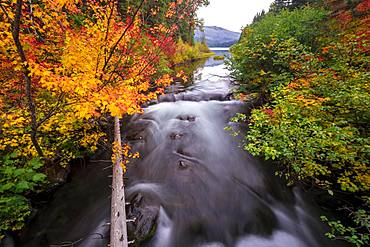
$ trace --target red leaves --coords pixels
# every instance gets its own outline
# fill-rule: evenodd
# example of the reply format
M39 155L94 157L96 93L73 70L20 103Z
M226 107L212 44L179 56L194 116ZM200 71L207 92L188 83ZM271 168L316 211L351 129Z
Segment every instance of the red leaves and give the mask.
M263 112L272 118L273 116L274 118L274 113L272 109L266 108L268 109L264 108L266 109L262 109Z
M322 53L325 54L327 54L329 52L330 48L331 47L323 47L322 49Z
M325 60L322 56L318 56L317 58L319 62L323 62Z
M176 45L172 38L173 37L167 37L164 41L162 47L163 47L163 51L167 56L171 56L175 54L176 49Z
M345 25L345 24L349 23L352 19L352 15L351 11L341 11L337 16L337 18L341 23Z
M364 0L359 4L357 5L356 10L356 11L361 13L368 12L370 8L370 0Z
M299 87L300 86L296 83L293 82L289 84L288 87L290 89L295 89Z

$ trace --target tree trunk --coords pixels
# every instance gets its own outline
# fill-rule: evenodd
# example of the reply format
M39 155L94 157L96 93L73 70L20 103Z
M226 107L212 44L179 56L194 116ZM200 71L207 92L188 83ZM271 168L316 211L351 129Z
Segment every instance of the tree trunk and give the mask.
M116 161L113 165L112 193L111 204L111 218L110 241L110 247L128 247L127 232L126 219L125 204L125 200L123 178L123 171L121 165L122 158L122 153L120 149L113 151L117 152L116 155ZM118 143L119 147L122 147L121 141L120 126L120 122L118 117L115 117L114 122L114 130L115 142Z
M28 106L29 111L31 119L31 140L39 156L43 159L44 155L40 146L37 139L37 129L38 127L36 115L36 107L32 95L32 88L31 86L32 82L26 56L19 38L21 18L22 14L22 10L23 0L17 0L16 11L13 24L12 36L22 63L25 82L25 92L27 100Z

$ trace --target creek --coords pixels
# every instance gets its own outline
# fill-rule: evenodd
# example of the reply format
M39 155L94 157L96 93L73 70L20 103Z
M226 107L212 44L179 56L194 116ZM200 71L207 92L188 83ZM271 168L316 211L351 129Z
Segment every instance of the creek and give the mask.
M132 147L133 152L140 152L140 157L129 163L125 181L126 185L126 201L130 203L127 208L129 240L136 240L131 246L164 247L286 247L340 246L337 242L328 241L324 236L325 228L319 219L319 212L309 196L297 188L290 188L274 175L273 166L254 158L241 148L241 139L232 135L224 127L229 126L236 131L246 131L247 127L229 121L238 112L249 113L252 107L232 99L230 92L232 85L223 61L216 61L210 58L194 74L193 82L186 85L176 83L167 89L167 93L159 98L157 103L145 108L144 114L132 116L124 128L125 138ZM73 173L71 181L55 193L52 201L43 208L33 220L19 242L18 246L107 246L109 242L110 196L110 170L107 163L93 162ZM227 51L218 50L217 53L227 54Z

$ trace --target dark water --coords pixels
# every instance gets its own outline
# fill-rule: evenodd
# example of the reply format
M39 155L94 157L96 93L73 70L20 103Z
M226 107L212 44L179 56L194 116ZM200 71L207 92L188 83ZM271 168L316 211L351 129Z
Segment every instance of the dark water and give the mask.
M108 163L103 162L97 163L93 162L81 167L75 167L77 172L71 172L72 180L57 191L52 200L45 208L41 208L37 217L33 219L27 230L23 234L22 238L16 246L38 247L45 246L106 246L109 242L109 227L107 224L110 220L110 196L111 170Z
M127 201L132 203L127 208L128 217L134 221L129 223L130 238L136 238L135 246L172 247L190 247L194 246L209 247L235 246L240 247L290 247L339 246L337 242L330 242L323 237L324 230L315 207L298 190L287 188L273 174L269 166L260 162L239 147L240 140L223 129L227 126L231 126L236 130L246 128L229 122L230 118L237 112L249 113L249 107L240 102L231 100L230 93L230 82L222 61L215 61L211 59L206 62L206 66L194 73L195 82L185 87L178 84L168 89L169 94L160 97L158 104L146 108L143 115L134 116L125 127L125 137L141 157L131 162L128 168L126 187ZM107 164L98 163L90 166L72 177L72 182L57 192L51 204L34 220L18 246L71 246L72 241L77 246L108 246L108 227L110 208L109 169L103 169Z

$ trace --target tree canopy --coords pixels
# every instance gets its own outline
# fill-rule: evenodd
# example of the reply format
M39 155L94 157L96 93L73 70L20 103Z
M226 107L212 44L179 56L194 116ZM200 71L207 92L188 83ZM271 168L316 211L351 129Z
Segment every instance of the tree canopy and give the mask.
M190 37L196 23L195 12L198 7L208 2L203 0L134 0L130 1L88 0L5 0L0 3L0 141L1 182L0 189L0 237L4 231L21 229L30 213L30 203L28 196L42 188L42 185L52 178L48 172L55 166L65 166L70 160L95 151L98 144L108 140L103 126L111 117L142 112L141 106L163 92L163 88L171 83L175 75L171 68L171 60L176 50L176 41L183 36Z

